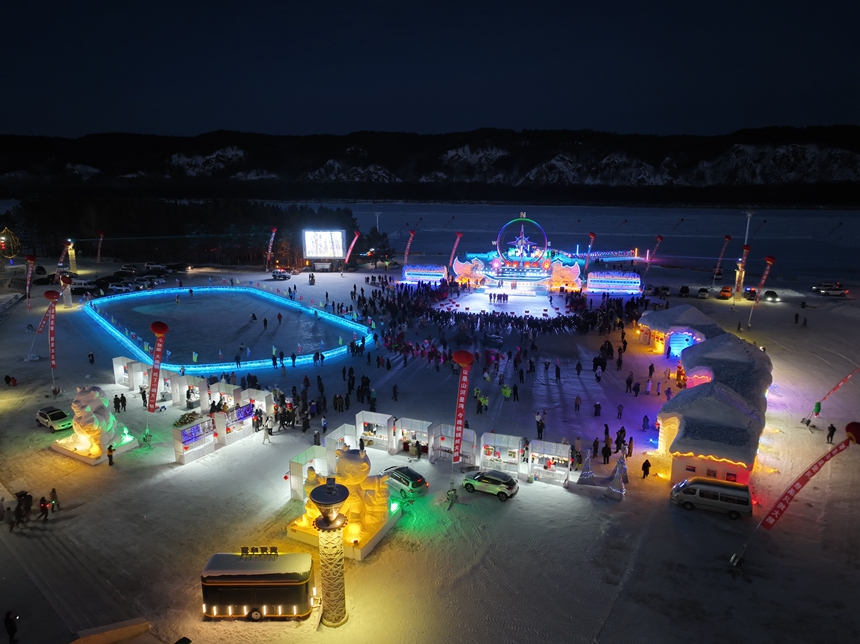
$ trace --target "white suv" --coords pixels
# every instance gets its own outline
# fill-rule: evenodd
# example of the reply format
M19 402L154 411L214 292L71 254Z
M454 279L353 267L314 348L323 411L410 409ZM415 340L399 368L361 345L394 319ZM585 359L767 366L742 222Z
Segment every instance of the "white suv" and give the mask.
M389 487L392 491L397 490L402 498L407 498L412 495L422 495L426 493L429 484L423 476L413 469L407 466L393 466L384 470L384 474L388 474L388 483Z
M169 273L173 272L163 264L157 263L148 262L144 264L145 270L156 270L154 269L166 271Z
M284 269L279 268L273 270L271 274L273 280L289 280L291 276L288 271Z
M463 481L463 485L467 492L480 491L495 495L500 501L504 502L518 493L518 483L510 474L496 470L484 470L468 474Z

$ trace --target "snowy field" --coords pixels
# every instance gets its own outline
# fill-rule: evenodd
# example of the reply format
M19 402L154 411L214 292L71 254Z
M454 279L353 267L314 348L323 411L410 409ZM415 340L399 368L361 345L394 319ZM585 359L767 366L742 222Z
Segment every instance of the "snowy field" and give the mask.
M655 418L662 400L624 394L624 378L631 369L643 383L651 362L659 375L670 363L632 340L621 373L610 368L598 384L588 368L604 336L539 336L539 356L562 366L560 384L539 369L521 387L519 402L503 402L497 382L490 385L490 414L468 416L472 429L535 437L534 411L547 410L546 440L592 441L608 422L613 433L623 423L636 442L626 497L620 503L603 498L600 489L521 483L521 494L504 505L488 495L465 495L449 510L444 498L452 478L450 461L411 463L430 480L430 495L405 508L402 521L366 561L346 563L348 622L341 629L315 631L307 624L202 622L199 572L211 553L257 544L310 552L285 537L285 525L301 512L284 479L289 459L311 444L311 434L276 433L270 446L254 436L185 467L174 464L170 427L182 409L148 416L135 399L119 419L135 432L149 424L156 438L154 449L121 454L115 467L88 467L49 450L52 436L32 421L37 407L51 403L46 337L37 336L38 363L22 362L34 337L23 330L44 314L43 286L34 289L33 310L19 303L2 317L0 355L19 387L1 390L0 495L26 488L38 497L56 486L65 507L46 524L0 535L0 600L22 615L21 641L68 642L69 623L62 602L93 592L94 583L121 601L127 615L150 618L155 636L169 644L186 635L197 644L292 642L468 643L529 642L856 642L860 636L860 618L850 602L860 588L859 447L854 446L827 465L771 532L753 529L783 488L826 450L824 434L798 424L815 401L858 365L860 308L854 297L860 229L857 213L770 211L753 216L751 231L768 219L751 241L750 272L761 272L766 253L777 257L768 285L784 298L780 303L761 303L743 337L765 346L774 363L774 384L769 393L767 423L752 484L757 504L753 520L730 521L723 515L669 506L667 481L654 477L642 481L640 466L658 435L640 429L643 414ZM738 255L747 219L739 212L696 210L551 209L522 207L549 231L554 246L570 250L593 229L599 249L652 248L656 233L666 236L646 282L671 285L710 286L707 272L728 233L735 237L726 257ZM386 371L346 357L317 368L289 370L284 381L272 372L262 384L297 385L305 373L322 375L328 396L345 389L341 368L351 365L379 391L379 411L399 416L452 423L456 380L415 360ZM510 207L357 205L362 229L374 224L377 209L383 231L422 219L412 248L416 260L434 261L449 253L455 229L465 232L459 251L486 252L500 227L519 211ZM80 311L59 309L57 382L66 392L56 404L67 408L74 386L99 384L112 394L110 359L121 352L115 342L97 331ZM834 422L841 441L845 424L858 419L858 381L851 381L826 401L818 427ZM732 332L746 324L752 304L670 297L670 304L692 303ZM299 290L348 302L353 283L364 286L365 271L346 275L318 274L316 287L299 275ZM65 562L52 560L52 573L34 583L19 567L37 568L51 537L94 576L62 574ZM201 319L210 342L236 343L236 319L247 320L244 312ZM843 279L853 291L847 299L812 297L809 287L823 278ZM186 287L203 286L212 275L263 280L262 272L220 273L199 269L182 278ZM550 308L546 298L514 298L497 308L516 311ZM407 459L370 450L374 472ZM745 568L731 568L727 558L750 539ZM461 307L490 308L485 295L461 297ZM354 420L353 415L328 414L330 429ZM438 335L435 327L409 331L416 340ZM551 233L582 219L568 238ZM611 231L625 219L628 236L613 237ZM596 400L604 405L601 419L589 414ZM587 368L579 379L573 368L579 358ZM518 336L505 337L505 350L519 344ZM582 412L573 412L575 395L583 396ZM607 477L611 467L597 464L597 477ZM399 401L389 399L392 385L399 385ZM795 312L807 320L806 328L794 323ZM96 354L96 365L86 363L89 350ZM83 259L83 274L96 270ZM613 410L624 404L621 421Z

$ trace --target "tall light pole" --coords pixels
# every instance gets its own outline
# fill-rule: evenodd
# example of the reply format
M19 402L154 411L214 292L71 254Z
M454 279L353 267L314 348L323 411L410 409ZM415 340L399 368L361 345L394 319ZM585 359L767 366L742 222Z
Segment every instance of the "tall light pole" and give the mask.
M349 490L343 485L336 483L334 478L327 478L326 483L313 489L309 496L322 515L314 520L314 526L319 532L319 550L323 601L322 610L322 624L331 627L338 627L348 620L345 597L343 530L348 518L338 513L349 496Z
M378 211L375 212L376 220L376 228L378 233L381 232L379 228L379 218L381 213Z

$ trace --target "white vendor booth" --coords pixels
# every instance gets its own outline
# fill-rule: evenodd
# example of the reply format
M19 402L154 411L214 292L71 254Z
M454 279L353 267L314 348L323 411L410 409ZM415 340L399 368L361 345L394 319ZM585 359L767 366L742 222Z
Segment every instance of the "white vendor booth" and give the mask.
M200 407L202 413L208 413L211 405L213 401L217 404L219 400L226 402L228 408L234 407L241 399L241 388L223 381L210 385L208 389L202 389L200 393Z
M255 409L261 410L267 416L274 414L274 396L272 392L264 390L252 389L241 390L239 397L239 404L244 405L250 403L254 404Z
M358 449L359 445L359 438L355 425L344 424L323 436L323 442L326 452L328 471L335 472L336 468L337 458L336 451L343 449Z
M375 412L363 411L356 414L356 420L355 425L359 433L359 437L364 440L365 447L370 448L387 450L391 454L391 448L398 449L394 444L394 417L389 415Z
M290 498L304 502L306 498L304 483L307 478L307 472L309 467L313 466L318 476L324 479L330 473L334 476L335 470L328 470L326 458L326 448L319 446L312 446L296 456L290 461L289 466Z
M199 376L189 375L182 376L178 374L172 373L169 376L170 386L173 405L180 408L192 409L200 406L200 401L201 393L207 390L207 381ZM191 394L189 398L186 394L190 388Z
M420 442L422 447L422 453L428 453L428 446L430 438L428 429L432 422L408 418L398 418L395 422L394 431L395 439L389 448L389 453L393 455L401 451L407 452L413 456L418 456L415 449L416 441Z
M440 459L448 460L452 458L454 442L454 425L434 423L429 426L429 454L430 462L434 463ZM477 455L478 451L477 442L477 437L474 431L469 429L464 429L461 442L461 466L474 466L478 460Z
M173 429L175 458L177 463L185 465L215 451L215 425L213 419L206 415L187 424Z
M138 392L140 387L147 387L149 383L148 374L149 366L126 357L117 357L112 359L115 381L116 384L127 387L129 391Z
M562 485L569 474L571 450L571 445L537 440L530 443L529 450L530 457L529 468L529 474L533 476L534 480L546 483Z
M524 439L520 437L487 432L481 436L481 447L479 452L480 460L478 464L481 469L495 469L517 475L519 470L519 465L524 447Z
M253 403L248 402L229 409L225 412L217 412L213 414L216 432L215 433L216 441L219 446L226 446L234 443L253 434L253 419L255 408Z

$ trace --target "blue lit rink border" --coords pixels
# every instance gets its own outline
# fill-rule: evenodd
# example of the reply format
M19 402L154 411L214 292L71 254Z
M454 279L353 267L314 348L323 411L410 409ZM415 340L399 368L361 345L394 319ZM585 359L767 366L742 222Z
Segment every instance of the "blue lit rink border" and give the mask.
M82 309L100 326L129 351L134 358L142 363L152 365L152 357L108 320L100 310L101 303L125 301L165 295L186 295L188 288L171 287L164 289L145 291L104 296L85 304ZM278 295L246 286L205 286L193 287L195 291L210 293L243 293L267 299L279 305L304 313L316 314L320 318L340 327L348 329L357 335L357 343L364 337L366 346L373 344L373 331L361 324L318 309L304 306L293 301L285 294ZM186 373L201 374L211 374L217 371L230 371L235 369L235 362L173 364L162 361L161 368L168 371L179 372L183 366ZM322 352L326 359L347 355L348 343ZM272 368L271 358L263 360L242 361L243 368ZM313 364L313 353L297 356L296 366L308 366ZM146 328L145 333L152 336L148 341L152 347L155 343L155 336ZM138 339L142 336L136 332Z

